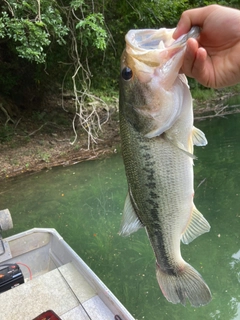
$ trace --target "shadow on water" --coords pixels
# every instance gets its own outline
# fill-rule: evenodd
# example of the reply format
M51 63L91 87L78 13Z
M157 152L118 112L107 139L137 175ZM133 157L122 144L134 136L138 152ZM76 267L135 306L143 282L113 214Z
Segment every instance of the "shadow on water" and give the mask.
M162 296L155 277L155 262L153 253L144 230L139 231L128 238L122 238L117 234L121 220L121 215L127 190L125 175L121 156L117 155L105 160L82 163L68 168L58 168L25 177L21 177L6 181L0 185L0 209L8 208L13 215L14 229L5 233L6 236L35 227L46 227L55 228L106 284L137 319L158 320L207 319L240 320L240 243L239 239L240 221L240 172L239 168L240 154L240 115L233 115L224 119L218 118L196 124L207 136L209 143L205 148L194 148L198 158L195 162L195 204L212 226L211 231L203 235L187 246L182 245L182 256L200 272L212 290L213 300L209 305L199 308L171 304Z

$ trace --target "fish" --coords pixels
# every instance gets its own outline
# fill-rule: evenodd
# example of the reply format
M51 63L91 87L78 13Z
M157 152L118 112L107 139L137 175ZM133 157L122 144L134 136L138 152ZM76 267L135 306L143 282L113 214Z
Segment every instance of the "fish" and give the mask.
M180 243L188 244L202 234L210 231L210 225L193 203L194 187L193 163L196 158L193 153L193 146L204 146L208 143L204 133L194 126L192 99L186 76L181 71L187 39L191 37L197 38L200 32L198 27L193 27L188 33L175 40L171 37L175 29L149 29L131 30L125 35L126 46L121 57L121 66L119 98L119 116L122 153L128 187L128 191L123 210L123 216L120 235L127 236L141 228L145 228L156 258L156 277L161 290L166 299L174 304L180 303L185 305L188 300L192 306L197 307L205 305L211 301L211 291L200 274L182 258Z

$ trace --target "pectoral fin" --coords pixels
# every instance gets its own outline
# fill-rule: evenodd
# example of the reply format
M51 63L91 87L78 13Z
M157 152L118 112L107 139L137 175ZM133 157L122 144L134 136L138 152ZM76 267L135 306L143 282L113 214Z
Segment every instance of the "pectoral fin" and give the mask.
M206 138L204 133L202 131L195 127L193 127L192 136L193 144L197 146L204 146L208 144L208 142Z
M144 227L143 225L137 216L137 215L131 201L130 193L128 193L126 198L123 213L123 218L119 234L123 236L127 236L135 232L141 228Z
M184 153L189 157L195 160L198 158L193 154L191 153L187 150L186 149L183 144L178 141L174 141L166 136L165 134L163 137L163 138L170 143L175 147L177 148Z
M191 218L187 227L183 234L181 239L184 244L188 244L192 241L199 236L204 233L209 232L210 228L210 226L206 219L203 216L196 208L195 206L194 206Z

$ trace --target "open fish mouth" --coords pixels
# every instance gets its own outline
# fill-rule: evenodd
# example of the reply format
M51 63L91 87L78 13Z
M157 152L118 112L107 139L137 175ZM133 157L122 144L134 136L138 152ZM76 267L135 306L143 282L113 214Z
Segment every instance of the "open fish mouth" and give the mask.
M127 34L125 38L126 42L126 50L132 57L141 61L149 65L159 64L168 59L172 56L177 52L185 47L186 41L190 38L197 38L200 33L200 28L194 25L188 33L183 35L175 41L172 36L175 29L168 29L164 28L158 29L150 29L130 30ZM151 61L151 63L147 62Z
M197 38L200 33L200 28L194 25L188 33L183 35L176 40L175 41L172 37L175 29L167 29L163 28L159 29L150 29L130 30L127 34L125 38L127 45L131 46L133 49L142 50L148 50L163 49L167 48L171 46L173 48L178 47L184 45L189 38Z

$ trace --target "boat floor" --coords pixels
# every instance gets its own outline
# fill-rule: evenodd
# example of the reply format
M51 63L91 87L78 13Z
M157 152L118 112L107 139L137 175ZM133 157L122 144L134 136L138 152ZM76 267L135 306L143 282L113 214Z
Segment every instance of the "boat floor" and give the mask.
M114 315L104 303L82 275L80 274L72 263L68 263L59 267L22 284L15 288L0 294L0 300L1 320L32 320L44 311L52 310L63 320L76 320L74 319L87 320L91 319L98 320L114 320Z

